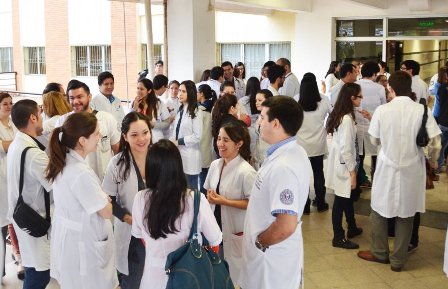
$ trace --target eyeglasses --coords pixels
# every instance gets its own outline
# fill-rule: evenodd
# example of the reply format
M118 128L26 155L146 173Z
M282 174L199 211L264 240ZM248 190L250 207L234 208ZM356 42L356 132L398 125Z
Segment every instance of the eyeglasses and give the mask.
M358 95L355 97L362 99L363 97L363 95Z
M404 71L409 70L404 66L399 69L402 71Z

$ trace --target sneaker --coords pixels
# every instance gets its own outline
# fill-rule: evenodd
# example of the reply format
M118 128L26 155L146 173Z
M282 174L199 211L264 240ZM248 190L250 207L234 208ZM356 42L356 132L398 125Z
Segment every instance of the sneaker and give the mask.
M358 244L346 239L342 239L340 240L333 240L332 242L332 246L335 247L346 249L358 249L359 247L359 245Z
M367 180L362 183L360 185L361 188L370 188L372 187L372 183L368 180Z
M358 227L352 230L348 230L347 234L347 238L353 238L357 236L362 234L363 230L363 229Z
M418 245L409 244L408 247L408 253L411 253L415 251L418 247Z

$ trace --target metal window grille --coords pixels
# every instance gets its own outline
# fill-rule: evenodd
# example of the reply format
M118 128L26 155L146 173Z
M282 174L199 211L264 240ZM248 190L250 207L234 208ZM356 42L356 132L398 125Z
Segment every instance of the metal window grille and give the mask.
M12 72L13 70L13 49L10 47L0 47L0 73L5 72Z
M154 54L154 58L152 62L153 63L154 63L160 60L163 60L163 45L161 44L153 44ZM147 44L141 44L141 57L142 61L141 64L141 68L142 70L147 68Z
M45 51L45 47L24 47L25 75L40 74L46 74Z
M279 58L284 57L290 60L291 54L291 42L276 42L272 43L217 43L218 49L217 48L218 56L218 66L224 61L229 61L234 64L239 61L243 62L245 64L246 72L246 79L253 76L260 77L261 69L264 63L269 60L275 61Z
M111 71L111 49L110 45L99 45L97 46L73 46L72 49L72 72L73 76L96 76L100 73L104 71Z

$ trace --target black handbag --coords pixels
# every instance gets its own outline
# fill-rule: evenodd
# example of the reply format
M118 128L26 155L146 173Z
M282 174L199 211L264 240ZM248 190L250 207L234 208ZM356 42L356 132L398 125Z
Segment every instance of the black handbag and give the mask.
M422 105L424 106L424 115L423 113L422 123L417 135L416 140L416 142L417 146L422 147L426 147L428 144L430 140L426 129L427 117L428 119L427 111L427 107L426 105Z
M22 194L24 179L24 169L25 157L26 153L31 147L26 147L22 153L21 158L20 170L19 189L19 197L13 214L13 218L18 227L33 237L41 237L47 234L51 224L50 209L50 205L49 194L44 188L44 197L45 203L46 217L44 218L32 208L24 202Z
M198 241L197 224L197 219L200 203L200 192L195 190L194 197L194 214L193 223L187 243L178 249L170 253L167 257L165 268L168 278L166 289L207 289L211 288L218 289L235 289L230 276L227 262L219 257L214 251L206 247L200 245ZM207 242L203 235L204 244Z

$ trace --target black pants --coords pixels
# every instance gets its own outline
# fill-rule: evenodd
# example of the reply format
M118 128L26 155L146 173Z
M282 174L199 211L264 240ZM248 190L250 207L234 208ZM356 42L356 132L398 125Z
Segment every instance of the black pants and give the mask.
M5 262L6 252L6 239L8 231L8 225L1 227L1 229L2 237L4 242L3 247L4 254L3 258L3 262ZM5 264L3 264L3 269L2 276L5 276Z
M121 274L121 289L136 289L140 288L140 284L144 269L145 259L145 248L140 239L136 238L132 236L129 247L128 258L128 265L129 275Z
M313 172L314 184L314 188L316 196L315 200L318 207L324 205L325 201L326 190L325 183L325 179L323 169L323 163L324 155L320 155L320 156L311 157L309 158L312 168ZM309 201L309 196L308 199Z
M335 195L333 207L332 212L332 221L334 236L334 240L340 240L345 238L345 233L342 224L343 214L345 214L347 225L348 223L348 230L355 230L357 227L354 214L353 199L352 197L348 198L340 197ZM353 189L352 192L353 195Z
M364 181L363 176L366 176L366 173L364 169L364 163L365 155L360 155L360 162L358 172L358 176L357 181L361 183ZM371 159L371 172L370 170L371 176L372 181L373 179L373 178L376 166L377 156L373 156L372 154Z

